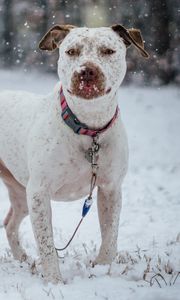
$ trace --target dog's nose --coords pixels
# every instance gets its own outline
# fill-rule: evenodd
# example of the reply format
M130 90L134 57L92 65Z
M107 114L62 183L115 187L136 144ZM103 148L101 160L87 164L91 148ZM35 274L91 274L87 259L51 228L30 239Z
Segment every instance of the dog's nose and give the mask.
M96 77L96 71L91 67L85 67L81 72L80 74L80 78L85 81L94 81Z

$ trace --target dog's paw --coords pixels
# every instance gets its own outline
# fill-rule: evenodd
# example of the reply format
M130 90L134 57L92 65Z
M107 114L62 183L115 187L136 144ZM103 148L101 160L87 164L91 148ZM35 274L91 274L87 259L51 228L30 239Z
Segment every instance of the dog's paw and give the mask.
M113 258L112 256L98 255L96 259L92 262L91 261L91 266L94 267L96 265L108 265L112 263L113 259Z
M39 272L37 270L37 264L38 264L32 257L25 254L22 258L20 262L21 262L21 265L20 265L23 269L23 267L27 267L28 264L28 267L31 273L31 274L35 275L33 274L38 274Z
M18 260L22 263L27 261L28 260L28 256L25 252L21 252L23 253L19 254Z
M28 258L28 257L25 251L20 247L18 249L14 249L17 251L12 251L13 256L15 260L17 260L21 263L26 262Z
M60 283L62 284L64 283L61 275L59 274L54 275L48 274L45 275L43 274L41 275L45 284L51 283L56 285Z
M33 260L30 261L29 259L28 264L32 275L37 274L38 274L37 265L36 261L35 260L31 261Z

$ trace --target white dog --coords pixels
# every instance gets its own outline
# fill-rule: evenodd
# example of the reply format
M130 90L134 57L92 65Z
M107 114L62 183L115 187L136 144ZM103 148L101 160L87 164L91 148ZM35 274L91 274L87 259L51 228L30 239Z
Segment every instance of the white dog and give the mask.
M41 260L43 271L43 277L48 281L57 283L62 280L59 268L57 255L53 240L50 199L62 201L76 200L84 196L88 195L92 171L92 166L85 155L92 144L92 140L99 145L98 158L96 154L96 161L98 168L96 183L98 190L98 209L102 240L100 251L94 263L103 264L111 263L116 254L119 219L121 207L121 185L127 170L128 160L128 149L126 136L118 108L118 101L117 92L126 72L126 48L133 43L144 57L149 57L144 48L143 41L139 30L133 29L128 30L120 25L115 25L110 28L79 28L69 25L57 25L50 29L40 42L40 49L50 51L59 48L58 72L61 82L57 84L53 93L46 96L40 96L23 92L5 92L0 94L0 175L8 190L11 206L8 214L4 222L8 239L14 258L22 261L27 258L25 252L20 245L18 235L19 226L23 218L29 213Z

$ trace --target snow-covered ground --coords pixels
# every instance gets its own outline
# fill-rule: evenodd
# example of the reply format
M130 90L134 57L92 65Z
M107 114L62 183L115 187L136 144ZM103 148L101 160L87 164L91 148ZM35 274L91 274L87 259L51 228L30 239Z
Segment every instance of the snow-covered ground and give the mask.
M51 299L80 300L100 299L123 300L176 300L180 299L180 253L180 90L172 87L150 88L122 87L119 92L119 100L121 113L128 133L130 153L130 162L129 171L123 186L123 206L119 231L118 246L119 251L115 261L112 265L92 268L89 262L96 256L100 243L100 234L97 216L96 199L94 195L94 204L89 214L84 221L75 239L59 260L61 271L66 283L58 286L44 285L39 275L31 275L26 264L21 264L13 259L6 238L4 229L0 227L0 300L47 300ZM22 89L44 94L52 89L57 79L53 76L36 73L29 74L21 72L1 71L0 70L0 89ZM67 241L80 218L83 199L72 203L52 203L55 241L57 247L62 247ZM28 253L33 257L37 255L29 218L25 218L21 228L21 240ZM9 206L7 191L0 181L0 223L2 223Z

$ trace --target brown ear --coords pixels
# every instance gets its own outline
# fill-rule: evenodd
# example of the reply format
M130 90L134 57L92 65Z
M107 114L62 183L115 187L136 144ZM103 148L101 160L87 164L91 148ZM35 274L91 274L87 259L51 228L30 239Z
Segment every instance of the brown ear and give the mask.
M41 40L39 44L39 48L42 50L46 50L51 51L55 50L60 44L65 37L70 31L72 29L76 27L72 25L55 25L47 32Z
M136 48L140 51L141 55L146 58L149 58L149 54L145 51L144 47L144 43L142 38L140 30L136 29L127 29L121 25L117 24L118 25L113 25L111 28L122 38L126 46L128 47L132 44L134 44Z

